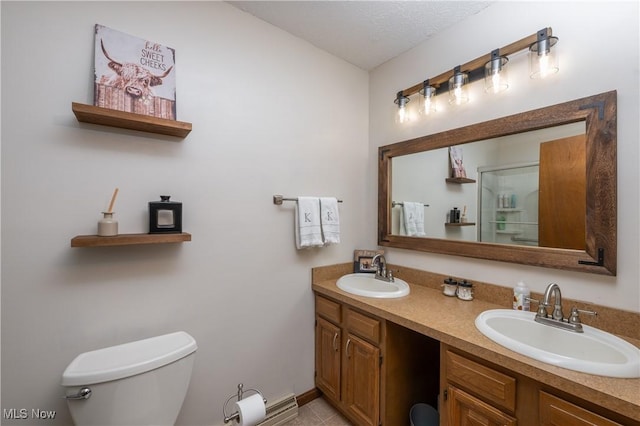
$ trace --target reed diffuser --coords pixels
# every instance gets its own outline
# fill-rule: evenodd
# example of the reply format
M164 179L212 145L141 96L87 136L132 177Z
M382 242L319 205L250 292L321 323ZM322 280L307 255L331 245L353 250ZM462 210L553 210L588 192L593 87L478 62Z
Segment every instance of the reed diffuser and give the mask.
M119 190L118 188L115 188L110 202L107 211L102 212L103 218L99 220L98 225L98 236L113 236L118 235L118 223L113 217L113 209Z

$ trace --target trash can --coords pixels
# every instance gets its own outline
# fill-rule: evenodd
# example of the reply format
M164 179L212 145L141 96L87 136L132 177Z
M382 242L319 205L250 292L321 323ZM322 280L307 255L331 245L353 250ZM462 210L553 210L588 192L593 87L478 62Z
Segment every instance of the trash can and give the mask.
M419 403L412 406L409 413L411 426L439 426L439 415L436 409L429 405L424 403Z

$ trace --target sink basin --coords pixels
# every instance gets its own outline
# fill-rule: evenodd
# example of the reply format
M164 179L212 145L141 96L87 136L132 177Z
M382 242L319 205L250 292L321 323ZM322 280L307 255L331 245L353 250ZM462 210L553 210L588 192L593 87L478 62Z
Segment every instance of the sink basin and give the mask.
M395 277L394 282L388 282L374 278L374 274L368 273L356 273L347 275L338 278L337 287L346 292L356 295L375 298L398 298L408 295L410 291L409 285L403 280Z
M479 331L495 342L518 353L546 363L573 370L602 376L624 378L640 378L640 350L631 344L613 335L593 327L583 325L584 333L578 333L534 322L535 313L531 312L503 309L483 311L476 319L475 324Z

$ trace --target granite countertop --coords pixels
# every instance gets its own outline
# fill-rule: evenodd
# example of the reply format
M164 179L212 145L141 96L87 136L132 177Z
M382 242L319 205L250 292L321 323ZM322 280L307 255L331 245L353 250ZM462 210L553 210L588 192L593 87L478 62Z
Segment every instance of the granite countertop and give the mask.
M438 290L409 282L411 293L407 296L395 299L378 299L352 295L337 288L335 279L328 279L324 277L314 277L312 285L313 291L342 302L440 341L446 344L464 351L575 396L594 403L640 422L640 379L624 379L603 377L574 371L547 364L519 354L501 346L480 333L475 326L474 320L481 312L491 309L501 309L505 307L481 300L464 301L454 297L447 297ZM639 347L640 342L626 338Z

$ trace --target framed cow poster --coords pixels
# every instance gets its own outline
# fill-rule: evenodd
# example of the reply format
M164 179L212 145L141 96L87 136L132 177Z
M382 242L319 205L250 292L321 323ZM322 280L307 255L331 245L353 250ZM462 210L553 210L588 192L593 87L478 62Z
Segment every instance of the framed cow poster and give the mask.
M94 105L106 108L174 120L176 117L175 50L155 42L136 37L96 24L95 29L95 62Z

